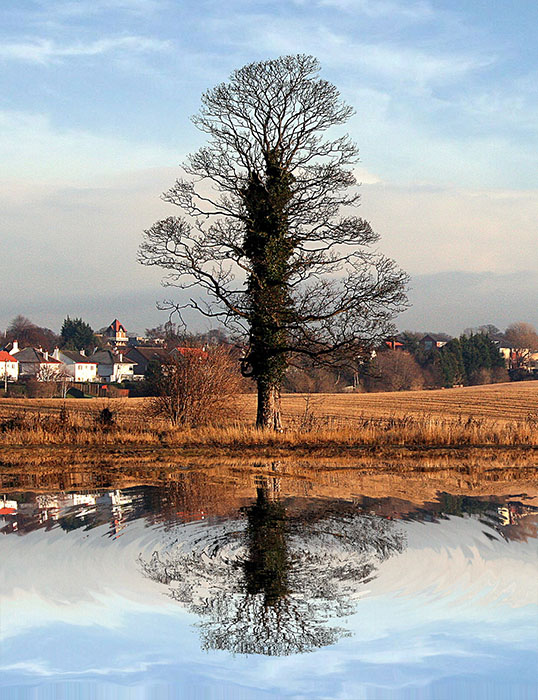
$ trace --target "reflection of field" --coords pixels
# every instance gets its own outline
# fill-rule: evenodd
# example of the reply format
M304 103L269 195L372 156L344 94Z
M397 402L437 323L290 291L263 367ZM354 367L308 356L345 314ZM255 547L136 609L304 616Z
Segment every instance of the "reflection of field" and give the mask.
M174 462L154 462L148 457L147 461L103 460L98 468L80 465L76 467L67 462L62 467L25 465L21 467L0 470L0 487L3 493L18 491L49 492L104 488L125 488L137 485L159 485L181 494L185 501L180 510L205 512L209 514L224 515L239 507L251 498L261 478L274 483L280 497L292 497L302 499L353 499L357 497L389 498L416 504L434 501L440 492L473 496L506 496L518 494L518 499L535 505L538 500L538 466L530 462L516 466L508 459L499 458L479 459L469 458L456 461L443 457L418 460L413 459L384 460L373 457L358 459L295 460L287 459L276 460L213 462L204 461Z

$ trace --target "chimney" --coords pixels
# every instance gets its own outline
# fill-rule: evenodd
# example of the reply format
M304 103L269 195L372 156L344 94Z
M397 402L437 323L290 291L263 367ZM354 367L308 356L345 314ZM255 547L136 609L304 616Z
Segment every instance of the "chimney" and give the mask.
M11 354L18 353L19 351L19 347L17 339L12 342L12 345Z
M122 363L123 361L123 355L121 352L119 355L119 362Z
M48 351L45 351L44 354L45 361L48 361L49 359L49 355Z
M56 346L52 354L52 358L59 360L59 348L57 347Z
M86 356L86 352L84 348L80 350L80 354L84 356Z

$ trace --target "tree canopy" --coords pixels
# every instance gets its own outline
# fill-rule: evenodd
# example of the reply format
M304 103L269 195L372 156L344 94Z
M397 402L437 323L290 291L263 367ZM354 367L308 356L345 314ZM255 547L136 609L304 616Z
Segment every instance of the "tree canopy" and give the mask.
M71 319L68 315L62 324L61 335L62 346L67 349L76 350L92 350L97 343L94 333L90 325L79 318Z
M405 286L408 278L393 262L372 248L379 238L368 223L354 213L359 201L353 169L358 161L358 149L347 135L326 136L327 129L345 124L354 110L343 102L336 87L319 76L319 63L313 56L299 55L252 63L232 73L230 80L206 92L193 123L208 136L208 144L189 156L184 166L186 177L178 180L163 198L181 209L184 217L167 217L146 231L140 251L140 262L169 270L165 284L189 291L190 299L182 304L171 300L164 306L179 313L188 306L209 317L218 319L246 341L241 371L255 380L258 387L257 426L280 428L278 401L282 378L293 357L301 354L321 363L347 362L362 348L374 345L393 331L392 317L406 306Z
M48 328L38 326L29 319L22 315L18 315L11 321L6 330L5 335L6 342L14 341L18 341L20 348L31 346L43 348L45 350L52 351L58 342L58 337L53 331Z

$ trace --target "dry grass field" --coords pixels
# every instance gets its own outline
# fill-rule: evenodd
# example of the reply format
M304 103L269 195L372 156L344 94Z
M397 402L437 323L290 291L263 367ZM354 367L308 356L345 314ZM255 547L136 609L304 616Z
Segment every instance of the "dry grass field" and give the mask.
M213 424L190 429L171 425L163 419L150 416L147 399L84 400L0 399L0 444L13 449L30 446L47 450L55 446L72 447L76 446L116 448L135 450L181 450L202 455L231 454L305 453L342 454L351 450L391 448L427 448L460 449L465 447L516 448L538 448L538 381L431 391L369 394L285 395L282 400L285 430L281 433L254 430L255 395L239 395L231 402L226 415L215 416ZM99 412L105 406L113 412L112 423L104 425L99 421Z
M449 416L482 419L523 420L531 416L538 418L538 382L514 382L508 383L426 391L412 391L359 394L319 394L307 395L295 394L285 395L282 400L282 408L286 417L296 419L308 410L318 417L329 419L339 423L365 418L390 418L396 416L421 416L426 414L435 418L445 418ZM255 407L255 396L246 396L242 416L252 415Z
M285 394L282 398L282 408L285 420L296 422L309 413L317 418L340 424L366 418L417 417L427 415L433 418L459 417L480 419L523 420L533 417L538 418L538 381L507 383L425 391L411 391L356 394ZM147 399L136 398L132 399L10 399L0 398L0 418L21 410L46 414L60 412L63 406L78 413L93 413L105 405L118 410L125 415L143 412ZM221 417L222 422L250 425L255 421L256 397L253 393L238 395L230 407L228 415Z

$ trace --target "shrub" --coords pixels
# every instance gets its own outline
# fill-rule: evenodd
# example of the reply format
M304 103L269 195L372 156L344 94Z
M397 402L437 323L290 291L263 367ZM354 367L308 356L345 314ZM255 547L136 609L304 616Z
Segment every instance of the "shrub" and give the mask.
M238 392L241 382L236 359L232 357L230 352L224 345L206 350L191 347L185 354L175 353L163 368L162 375L158 382L158 395L153 399L152 404L155 414L167 417L173 425L179 424L190 426L202 425L214 422L230 397Z

